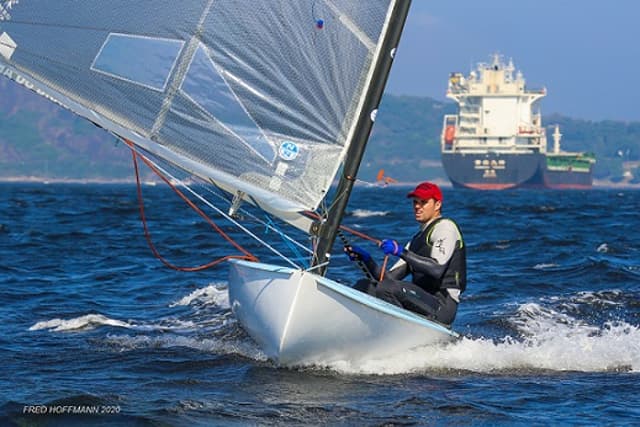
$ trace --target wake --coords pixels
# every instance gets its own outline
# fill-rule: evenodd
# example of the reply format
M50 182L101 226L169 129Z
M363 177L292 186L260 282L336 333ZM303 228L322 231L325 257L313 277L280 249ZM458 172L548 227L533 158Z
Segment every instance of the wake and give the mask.
M421 373L427 371L444 371L507 374L540 371L577 372L640 372L640 328L623 321L609 321L600 326L590 325L583 321L535 303L520 305L516 314L507 321L519 332L518 337L506 336L498 338L474 337L468 336L448 345L419 348L393 357L356 364L345 361L326 365L342 373L387 375L394 374Z
M574 311L576 305L619 306L619 292L607 292L599 294L582 292L570 297L568 301L555 301L558 310L548 306L548 302L520 304L512 315L504 318L513 334L500 337L465 336L450 344L418 348L383 359L360 361L333 361L303 367L313 369L332 370L342 374L372 375L421 374L427 372L450 372L456 375L462 372L501 374L523 374L540 371L575 372L640 372L640 328L624 321L606 321L597 326L566 313ZM89 314L70 319L53 319L36 323L29 329L33 331L44 330L55 332L76 332L106 326L128 330L137 334L108 334L104 341L110 346L116 346L122 351L144 348L186 347L218 354L237 355L264 363L266 357L256 344L244 333L231 314L225 283L217 283L195 290L171 304L170 307L189 306L193 311L189 319L169 318L150 323L143 323L113 319L100 314Z
M252 340L247 337L237 324L231 313L225 283L213 283L205 287L197 289L169 305L170 308L190 307L192 312L188 319L176 317L169 317L150 322L142 322L134 320L119 320L97 313L91 313L67 319L57 318L37 322L28 329L32 331L46 331L58 333L80 333L103 327L109 327L116 330L121 329L123 333L109 332L101 341L104 346L115 348L118 352L138 350L148 348L188 348L198 351L223 355L237 355L257 361L266 361L267 357Z

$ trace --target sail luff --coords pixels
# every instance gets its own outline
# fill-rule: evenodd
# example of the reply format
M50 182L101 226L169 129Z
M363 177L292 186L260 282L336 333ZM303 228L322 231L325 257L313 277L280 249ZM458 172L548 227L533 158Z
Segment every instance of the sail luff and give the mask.
M397 0L393 6L389 15L388 26L379 49L371 77L368 90L358 116L349 146L341 176L339 181L334 200L328 211L326 219L320 228L316 254L313 265L320 266L317 270L320 274L325 274L327 269L327 261L351 194L356 177L375 118L375 114L383 94L397 46L399 42L412 0Z

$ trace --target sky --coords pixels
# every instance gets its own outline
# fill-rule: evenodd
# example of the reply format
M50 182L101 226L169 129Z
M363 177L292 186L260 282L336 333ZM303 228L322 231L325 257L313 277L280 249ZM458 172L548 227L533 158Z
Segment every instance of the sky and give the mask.
M406 95L425 96L444 101L449 72L457 71L468 75L478 62L489 62L492 54L499 53L507 60L512 59L517 70L522 71L529 88L547 88L547 96L541 100L540 107L543 115L558 113L572 118L597 121L604 120L640 121L640 0L455 0L413 0L410 12L387 86L387 93Z

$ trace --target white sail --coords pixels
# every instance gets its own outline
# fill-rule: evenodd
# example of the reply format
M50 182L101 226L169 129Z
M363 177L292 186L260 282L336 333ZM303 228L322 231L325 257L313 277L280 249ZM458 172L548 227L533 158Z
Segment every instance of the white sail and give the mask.
M301 228L311 231L293 218L297 212L316 209L321 220L314 224L314 251L308 271L287 260L294 268L254 262L231 261L228 298L236 318L272 359L284 363L321 363L339 360L361 361L456 339L458 335L442 325L323 277L332 245L339 227L409 8L410 0L0 0L0 73L126 139L172 165L236 195L232 204L241 196ZM332 205L318 209L341 165L343 170Z
M1 0L0 5L0 72L173 164L232 191L241 191L257 202L282 211L315 210L325 196L346 153L370 78L378 49L394 0L138 0Z

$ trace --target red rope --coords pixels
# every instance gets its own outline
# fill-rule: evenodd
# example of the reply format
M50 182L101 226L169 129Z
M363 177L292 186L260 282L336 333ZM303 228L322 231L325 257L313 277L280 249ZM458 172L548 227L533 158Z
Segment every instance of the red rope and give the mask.
M175 270L192 272L207 269L230 259L243 259L251 261L257 261L257 258L237 243L231 238L218 226L199 208L190 200L174 185L147 159L135 151L131 142L125 139L124 142L131 148L136 177L138 201L140 214L143 226L145 237L152 252L164 265ZM150 233L148 229L145 213L137 159L138 157L171 188L176 192L181 199L195 211L221 235L226 240L237 249L245 255L241 256L239 255L233 256L226 256L196 267L182 267L174 265L163 257L156 248L152 241Z
M383 264L381 269L379 281L381 281L384 279L384 275L388 260L389 256L387 254L384 258Z

